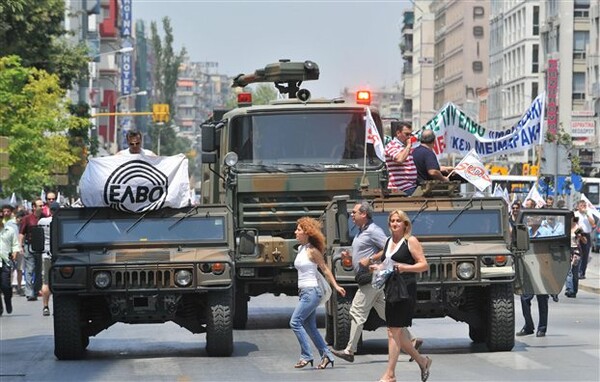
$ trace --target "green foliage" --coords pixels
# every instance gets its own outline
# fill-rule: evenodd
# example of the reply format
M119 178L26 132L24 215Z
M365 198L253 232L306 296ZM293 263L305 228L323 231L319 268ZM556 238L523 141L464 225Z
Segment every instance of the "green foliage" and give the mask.
M271 101L277 99L278 92L273 85L269 84L259 84L253 92L252 99L254 105L263 105L267 104Z
M63 172L79 159L74 152L77 148L70 147L68 132L84 129L90 124L88 120L71 115L65 102L64 91L60 86L58 76L35 68L24 68L19 58L15 56L0 57L0 135L10 136L9 155L10 178L3 184L4 193L14 192L26 198L39 194L41 188L55 185L52 173Z
M64 88L70 88L73 83L87 74L87 49L84 45L72 46L64 40L67 33L64 27L65 4L64 0L10 0L0 7L0 56L16 55L21 57L23 66L34 67L58 75L60 79L60 86Z

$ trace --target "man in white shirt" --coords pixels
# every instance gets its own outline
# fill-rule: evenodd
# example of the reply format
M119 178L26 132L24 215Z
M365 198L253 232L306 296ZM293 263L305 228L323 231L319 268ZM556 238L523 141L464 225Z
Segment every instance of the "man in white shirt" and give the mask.
M49 305L50 292L49 283L49 273L51 266L50 237L50 225L52 221L52 216L61 208L58 202L52 202L50 205L50 216L44 217L38 221L38 225L44 229L44 236L45 240L44 245L44 251L42 254L42 287L41 289L43 305L43 316L50 316Z
M591 245L591 234L593 230L596 226L594 216L587 209L587 204L585 200L580 200L577 205L577 209L574 213L575 216L578 217L578 223L581 228L583 232L583 236L587 239L585 244L581 243L581 258L579 274L579 279L586 279L585 274L588 262Z
M6 226L1 218L0 220L0 290L3 294L6 307L6 311L8 314L12 313L12 290L11 279L13 262L20 250L20 245L17 233L11 228ZM3 312L2 301L0 299L0 316Z
M144 149L142 147L142 134L137 130L128 130L126 137L129 148L120 151L115 155L131 155L140 154L150 156L156 156L156 154L150 150Z

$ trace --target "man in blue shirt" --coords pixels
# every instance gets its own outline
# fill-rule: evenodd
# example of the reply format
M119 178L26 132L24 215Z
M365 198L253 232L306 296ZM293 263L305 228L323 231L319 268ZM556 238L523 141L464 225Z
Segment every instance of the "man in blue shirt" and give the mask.
M417 185L421 185L424 181L433 180L437 180L445 182L449 181L448 177L443 174L452 171L452 167L440 166L436 155L433 150L435 142L435 135L433 131L428 129L422 131L420 139L421 145L415 148L412 155L417 171Z

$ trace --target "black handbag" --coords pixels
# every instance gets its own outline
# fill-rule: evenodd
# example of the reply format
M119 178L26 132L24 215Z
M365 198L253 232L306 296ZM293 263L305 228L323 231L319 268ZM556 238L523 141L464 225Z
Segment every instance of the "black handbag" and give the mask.
M394 272L388 279L385 285L385 290L384 290L386 302L393 303L399 302L413 298L408 289L408 285L412 282L416 282L416 279L413 277L407 280L402 274Z
M372 273L370 272L368 267L364 267L361 265L359 265L359 270L356 272L355 279L359 286L370 284L372 280Z

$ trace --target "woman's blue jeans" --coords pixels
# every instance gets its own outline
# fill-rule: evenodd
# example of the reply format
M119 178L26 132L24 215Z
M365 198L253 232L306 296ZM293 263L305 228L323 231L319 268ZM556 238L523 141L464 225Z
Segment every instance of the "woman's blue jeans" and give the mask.
M316 310L319 306L322 295L321 289L316 286L311 288L304 288L299 291L299 302L294 311L290 320L290 326L297 338L301 348L301 359L308 361L313 360L313 356L312 349L308 341L309 337L318 350L321 358L326 355L331 360L335 359L317 328L316 314Z

